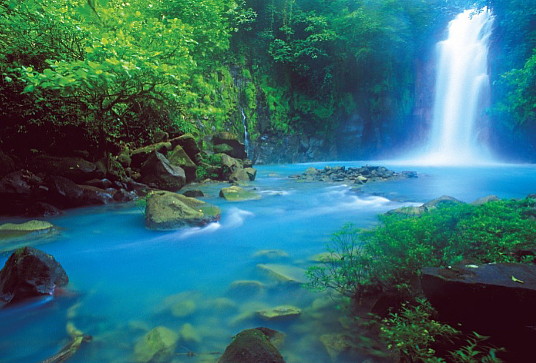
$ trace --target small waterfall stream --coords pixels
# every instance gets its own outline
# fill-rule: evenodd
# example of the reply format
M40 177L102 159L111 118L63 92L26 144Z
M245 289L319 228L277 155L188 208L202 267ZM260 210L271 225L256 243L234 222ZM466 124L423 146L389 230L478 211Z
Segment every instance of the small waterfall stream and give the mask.
M246 154L248 158L251 158L251 154L250 139L248 127L247 122L247 118L245 113L243 107L240 107L240 110L242 118L242 122L244 130L244 143Z
M466 10L449 23L447 38L437 44L437 65L432 127L429 137L421 151L421 156L414 162L431 165L446 165L479 164L491 161L491 157L482 134L485 130L484 119L484 111L488 104L489 92L488 57L489 42L494 18L489 9L485 8L478 12L471 10Z

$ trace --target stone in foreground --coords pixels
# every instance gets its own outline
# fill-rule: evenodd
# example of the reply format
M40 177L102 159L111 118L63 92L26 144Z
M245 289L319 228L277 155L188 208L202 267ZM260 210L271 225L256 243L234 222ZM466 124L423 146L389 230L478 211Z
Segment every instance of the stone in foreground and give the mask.
M147 228L155 230L171 230L189 226L203 226L215 221L219 220L221 212L219 208L208 203L176 193L165 191L152 191L147 197L147 201L145 213L145 221Z
M26 299L43 295L53 295L56 287L61 287L67 285L68 281L68 277L62 266L50 255L32 247L24 247L16 250L7 261L4 267L0 272L0 299L6 302L18 302Z
M271 341L273 337L278 333L268 328L256 328L254 329L248 329L241 332L235 336L232 342L226 349L223 355L218 361L218 363L284 363L285 361L278 350Z
M163 326L159 326L150 331L137 342L134 353L136 362L145 363L158 363L169 362L172 360L179 337L178 334Z

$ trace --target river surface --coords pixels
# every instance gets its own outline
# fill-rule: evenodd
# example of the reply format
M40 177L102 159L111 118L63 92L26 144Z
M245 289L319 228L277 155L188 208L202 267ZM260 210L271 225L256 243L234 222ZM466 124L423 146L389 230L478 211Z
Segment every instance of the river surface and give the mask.
M243 329L264 326L285 332L286 338L280 349L287 363L357 362L359 357L329 354L320 339L341 332L340 313L326 296L304 289L300 284L282 283L262 270L258 265L284 266L297 281L305 280L302 271L313 264L312 257L324 251L330 236L349 221L360 227L372 227L377 221L377 215L401 206L419 204L443 195L450 195L466 202L491 194L504 198L521 198L536 191L536 166L526 165L463 168L447 167L437 168L382 164L396 171L417 170L419 178L368 184L356 192L351 185L301 182L289 179L289 175L302 173L307 167L376 165L376 161L259 166L257 180L249 185L263 196L259 201L227 202L217 196L222 183L200 186L208 196L204 200L222 208L222 220L203 229L193 228L170 232L157 232L144 229L143 206L131 204L79 209L48 220L63 229L59 235L36 246L57 258L69 275L70 283L60 296L0 310L0 362L39 362L57 353L69 341L65 326L69 322L93 338L69 361L74 362L135 362L134 347L141 337L154 327L163 326L181 334L173 362L215 362L230 342L232 337ZM288 303L302 309L300 317L279 321L264 321L254 313ZM233 281L259 281L241 288L230 288ZM9 253L0 255L0 267L7 261ZM261 254L263 250L281 250L285 253Z

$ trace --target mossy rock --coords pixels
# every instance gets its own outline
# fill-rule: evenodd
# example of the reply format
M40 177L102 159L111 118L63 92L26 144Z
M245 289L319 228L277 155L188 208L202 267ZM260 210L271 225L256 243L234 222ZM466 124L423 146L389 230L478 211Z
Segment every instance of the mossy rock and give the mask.
M162 363L171 361L174 355L176 346L179 338L178 334L167 328L162 326L160 326L151 330L138 341L135 346L134 355L135 361L143 363Z
M49 222L36 220L33 220L22 223L7 223L0 225L0 251L9 251L21 247L32 245L36 245L45 242L49 239L59 234L59 229Z
M232 187L222 188L220 191L219 196L223 198L228 201L235 201L256 200L261 199L261 196L257 193L249 191L237 186L230 186Z
M272 344L270 334L263 331L264 328L257 328L253 329L248 329L241 332L235 336L232 342L226 349L223 355L218 361L218 363L284 363L285 361L276 347ZM267 329L267 331L271 331L271 329Z
M221 212L218 207L194 198L190 198L183 195L166 191L152 191L147 197L147 202L145 212L145 221L147 228L155 230L171 230L181 228L187 226L202 226L210 223L219 220Z

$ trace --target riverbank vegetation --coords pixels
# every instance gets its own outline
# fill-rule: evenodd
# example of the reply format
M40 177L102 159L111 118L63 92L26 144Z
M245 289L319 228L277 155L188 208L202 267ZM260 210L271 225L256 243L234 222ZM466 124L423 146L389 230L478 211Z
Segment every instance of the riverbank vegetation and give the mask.
M122 144L142 145L156 140L162 132L177 134L192 132L199 140L215 131L228 130L243 135L245 126L257 153L262 153L261 142L299 135L294 142L303 144L312 158L334 157L343 158L367 157L404 144L411 138L409 130L419 133L427 129L426 120L419 118L425 105L421 93L431 87L425 80L434 44L453 15L468 5L465 1L453 2L441 0L396 2L388 0L361 1L285 0L258 1L180 0L121 1L109 0L31 0L23 2L7 1L1 3L0 58L0 98L3 105L0 115L3 121L2 149L22 153L32 149L68 153L74 148L85 148L101 154ZM492 66L493 100L490 116L501 121L492 123L501 136L499 144L512 146L534 126L533 98L535 29L530 17L536 9L530 2L514 1L507 4L492 1L485 4L492 7L497 18ZM533 145L530 133L524 140Z
M427 211L416 214L414 207L405 208L380 216L380 223L372 229L360 230L350 225L345 226L333 236L323 263L308 269L309 287L321 290L330 289L349 299L351 312L363 311L358 307L366 301L384 295L391 296L392 311L378 320L380 334L389 348L398 352L405 361L439 362L448 355L451 361L461 362L472 361L493 361L496 351L486 344L480 335L469 332L461 333L458 329L434 320L434 309L423 297L420 280L424 267L440 267L449 269L458 265L473 266L489 263L533 263L536 236L534 215L535 199L529 198L522 200L498 200L476 205L445 200ZM472 359L463 359L462 354L469 354L468 350L474 350Z

